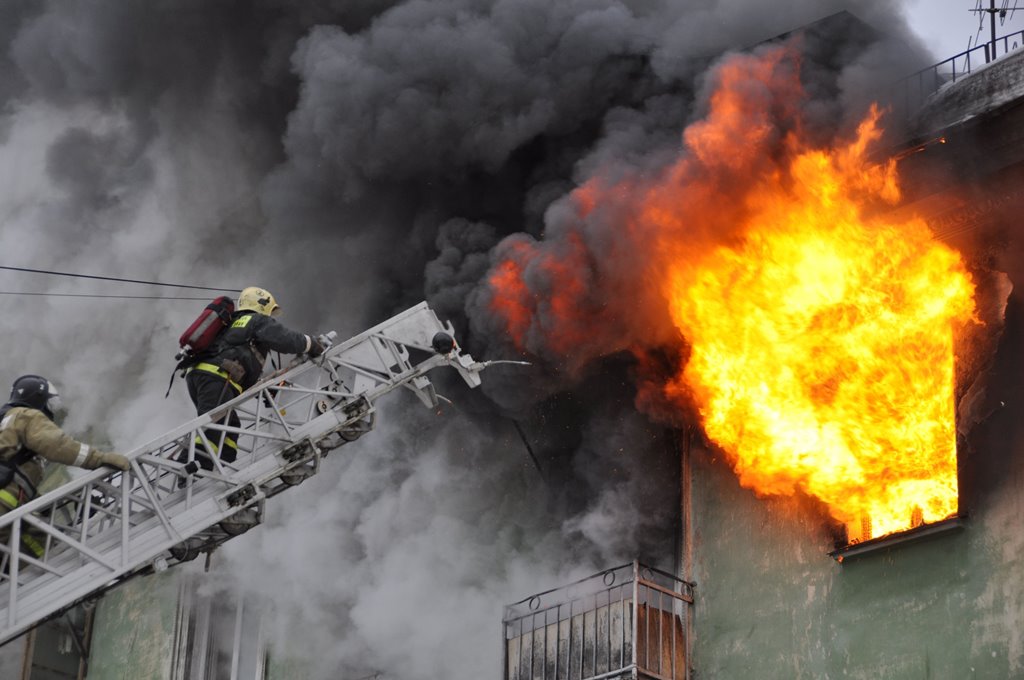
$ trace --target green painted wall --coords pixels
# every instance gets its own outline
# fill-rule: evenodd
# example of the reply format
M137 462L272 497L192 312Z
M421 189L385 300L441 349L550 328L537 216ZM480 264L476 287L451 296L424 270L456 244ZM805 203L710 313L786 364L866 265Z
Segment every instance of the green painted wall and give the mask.
M107 593L98 603L95 617L88 680L165 680L170 678L172 649L179 585L173 570L164 573L137 578Z
M964 529L837 563L826 554L832 547L823 507L808 498L759 499L742 487L725 462L697 446L693 453L691 510L693 538L693 575L696 585L693 661L701 680L764 680L835 679L852 680L993 679L1024 678L1024 351L1024 297L1015 291L1009 298L1004 331L991 369L984 374L986 408L977 411L984 415L959 445L960 505Z
M963 530L838 563L826 555L831 545L821 509L807 499L759 499L740 486L728 467L697 450L694 457L693 492L694 576L697 583L694 652L696 678L722 680L787 680L840 678L854 680L991 679L1024 678L1024 534L1020 528L1024 512L1024 486L1011 482L968 519Z
M266 668L266 680L304 680L312 677L312 667L310 663L298 659L282 657L271 652Z

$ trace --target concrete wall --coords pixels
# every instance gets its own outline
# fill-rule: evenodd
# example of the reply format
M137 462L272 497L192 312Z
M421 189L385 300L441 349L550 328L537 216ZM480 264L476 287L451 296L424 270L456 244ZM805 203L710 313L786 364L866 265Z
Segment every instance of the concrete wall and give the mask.
M1007 324L985 396L996 410L973 430L961 447L961 511L969 515L963 530L838 563L826 555L832 546L823 509L809 498L759 499L740 486L724 461L699 446L694 452L692 503L694 578L697 582L694 656L697 678L721 680L784 680L841 678L854 680L911 679L1024 678L1024 426L1024 302L1018 288L1007 307Z

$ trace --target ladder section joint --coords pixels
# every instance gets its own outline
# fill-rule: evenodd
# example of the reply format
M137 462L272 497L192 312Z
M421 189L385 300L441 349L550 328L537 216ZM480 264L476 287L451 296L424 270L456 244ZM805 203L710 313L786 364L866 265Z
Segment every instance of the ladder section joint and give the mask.
M309 439L305 439L290 446L283 450L281 454L285 461L289 463L306 460L315 457L318 452L316 448Z
M259 495L259 492L254 484L250 483L242 486L226 494L223 499L229 507L240 507L248 504Z

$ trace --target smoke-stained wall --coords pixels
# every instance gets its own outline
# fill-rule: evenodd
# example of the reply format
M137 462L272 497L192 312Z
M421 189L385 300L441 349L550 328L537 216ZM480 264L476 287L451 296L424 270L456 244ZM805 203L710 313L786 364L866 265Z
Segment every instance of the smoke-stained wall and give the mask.
M678 147L681 128L706 108L705 73L714 59L846 8L837 0L765 5L744 0L689 5L608 0L351 2L141 0L117 3L7 3L1 11L3 122L0 245L7 265L235 288L257 283L276 292L285 322L303 331L336 329L344 336L424 298L459 328L460 341L478 356L496 358L517 353L476 295L501 240L520 233L540 238L558 218L559 199L598 170L621 163L633 171L660 166ZM280 653L315 658L314 679L371 667L400 678L485 677L497 669L500 604L635 555L671 569L677 508L676 461L662 428L635 410L636 370L628 357L612 356L572 365L546 360L528 371L495 368L482 395L443 384L456 404L434 414L398 397L384 407L376 432L328 457L323 472L270 508L267 525L233 542L214 558L214 576L263 594L276 608ZM68 427L127 451L192 416L182 388L162 399L177 336L202 302L5 296L3 376L40 372L58 381L71 408ZM808 68L816 120L824 130L856 121L880 82L927 60L900 20L896 2L880 0L856 7L859 18L883 30L846 59ZM3 291L172 295L174 291L2 273ZM510 419L518 419L540 463L535 467Z
M165 573L133 581L101 600L96 606L95 618L102 624L95 627L91 641L87 677L93 680L104 680L127 677L143 677L161 680L172 678L172 656L174 651L176 626L175 613L179 606L180 589L175 575Z

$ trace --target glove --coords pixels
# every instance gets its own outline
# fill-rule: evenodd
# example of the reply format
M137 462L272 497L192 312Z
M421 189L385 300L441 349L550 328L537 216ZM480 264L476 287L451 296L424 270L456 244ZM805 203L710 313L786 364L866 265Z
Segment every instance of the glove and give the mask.
M125 456L111 452L98 452L98 458L101 465L110 467L124 471L129 470L130 466L129 460Z
M310 347L307 353L311 358L315 358L321 356L326 349L323 343L317 338L310 336Z

